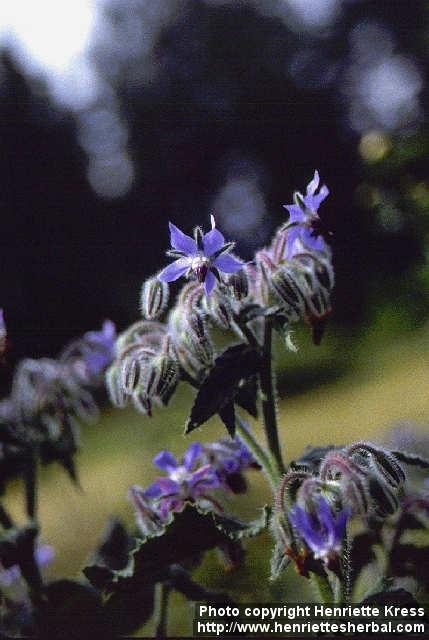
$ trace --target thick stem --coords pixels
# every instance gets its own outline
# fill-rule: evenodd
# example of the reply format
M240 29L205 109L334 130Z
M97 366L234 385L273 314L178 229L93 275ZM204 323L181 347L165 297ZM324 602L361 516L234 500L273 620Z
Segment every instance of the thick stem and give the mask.
M272 361L272 330L271 319L265 319L264 340L262 360L262 364L260 372L260 381L262 404L262 408L265 432L269 449L275 459L277 475L281 476L285 471L285 466L283 460L278 434L273 378Z
M158 583L156 587L155 615L157 620L156 633L156 639L163 639L167 637L168 604L169 596L171 589L169 585L164 583Z
M248 448L257 462L258 462L269 481L274 494L276 494L281 477L277 472L275 462L268 452L263 449L257 441L253 434L246 428L245 423L239 415L236 415L236 433Z

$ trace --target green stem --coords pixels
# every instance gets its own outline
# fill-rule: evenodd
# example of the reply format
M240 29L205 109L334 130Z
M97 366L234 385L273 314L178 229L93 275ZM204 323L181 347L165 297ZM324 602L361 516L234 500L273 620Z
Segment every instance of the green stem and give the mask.
M156 639L163 639L167 637L168 602L171 589L170 586L164 583L158 583L156 587L156 592L155 613L157 621L156 632Z
M339 596L339 603L349 603L351 599L352 590L351 571L351 562L350 555L351 549L349 533L347 526L343 544L342 567L343 578L340 581L341 586L341 590Z
M236 415L236 433L245 444L251 452L256 461L259 463L268 479L275 495L281 478L279 474L278 476L275 462L268 452L263 449L257 441L253 434L246 428L245 423L239 415Z
M310 574L310 580L320 598L320 602L326 604L333 602L333 592L330 584L328 578L312 572Z
M282 456L278 433L274 391L273 382L272 359L272 330L271 319L265 319L263 352L262 357L262 364L260 372L260 382L262 402L262 408L265 432L269 449L275 459L277 475L281 476L285 471L285 467Z

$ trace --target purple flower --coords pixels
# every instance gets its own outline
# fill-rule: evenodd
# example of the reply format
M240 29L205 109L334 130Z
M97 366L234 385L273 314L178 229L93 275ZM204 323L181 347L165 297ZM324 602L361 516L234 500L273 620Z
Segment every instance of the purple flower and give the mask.
M346 524L351 512L349 508L344 508L339 512L335 516L326 498L321 497L315 512L310 513L297 504L289 513L289 520L306 543L317 559L329 560L331 556L339 551L342 546Z
M305 197L299 191L294 194L295 203L290 205L284 205L290 215L288 223L296 225L287 230L287 239L284 258L291 259L300 253L309 251L327 251L327 246L324 240L315 227L319 220L318 209L320 205L326 198L329 194L329 188L324 184L316 194L320 180L318 171L315 171L313 178L307 186Z
M197 502L202 499L213 503L213 500L206 492L219 487L221 483L213 466L209 464L197 464L202 452L202 446L198 443L194 443L189 446L180 463L176 459L170 451L162 451L153 458L153 463L168 475L159 478L144 491L144 498L153 500L161 519L165 520L170 512L180 511L186 502Z
M284 258L291 260L299 254L308 252L309 251L317 251L326 252L328 247L323 237L310 227L302 225L296 225L287 230L288 237L287 238Z
M247 446L237 437L235 439L223 438L218 441L204 445L201 458L213 467L218 475L220 485L234 493L241 493L245 492L247 487L245 477L242 475L243 471L251 467L258 468L258 466Z
M290 205L284 205L290 214L289 223L311 223L314 219L318 219L318 209L320 205L326 198L329 194L329 188L324 184L320 189L318 193L315 192L318 190L320 180L318 171L316 170L312 179L307 186L306 192L305 196L298 192L294 195L295 203Z
M101 331L89 331L84 336L82 346L82 358L85 365L91 375L96 376L102 373L111 363L114 358L115 354L116 331L114 323L109 320L104 320Z
M198 227L195 232L195 239L186 235L173 224L169 223L171 247L172 251L168 254L177 258L173 263L164 268L158 276L159 280L165 282L174 281L184 275L197 278L200 283L204 283L207 296L212 292L216 282L216 278L220 279L219 272L234 273L241 269L244 264L229 253L235 244L225 242L225 238L215 227L214 217L211 215L212 230L204 234Z
M37 546L34 552L34 557L37 565L40 569L51 563L55 555L54 548L50 545L41 545L43 544ZM17 564L0 570L0 585L7 587L11 586L21 578L21 572L20 568Z

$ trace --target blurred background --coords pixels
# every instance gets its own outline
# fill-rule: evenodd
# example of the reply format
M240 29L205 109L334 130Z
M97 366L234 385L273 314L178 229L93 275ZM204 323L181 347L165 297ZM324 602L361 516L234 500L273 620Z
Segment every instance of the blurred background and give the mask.
M247 260L285 219L284 203L290 203L293 189L303 190L317 168L332 193L321 209L323 227L333 247L337 282L333 314L322 347L313 347L307 331L297 331L298 355L277 351L282 435L287 459L298 455L306 444L340 443L363 437L378 439L393 425L422 434L429 419L427 377L429 349L429 272L426 257L429 247L429 155L428 104L429 4L422 0L139 0L3 0L0 6L0 209L1 231L0 305L5 309L10 341L7 362L0 371L0 387L7 394L15 364L22 357L54 356L67 341L111 317L120 331L137 318L140 283L164 264L168 219L189 233L196 224L208 225L211 212L227 238L237 241L237 252ZM113 411L107 405L99 423L83 429L79 464L83 493L77 492L59 468L44 469L40 495L43 538L57 547L51 575L77 575L111 512L133 521L125 495L130 483L147 484L155 474L147 460L165 446L179 453L189 444L181 434L192 393L185 390L151 420L129 410ZM268 572L269 538L249 544L248 565L227 578L236 598L262 600L259 577ZM261 478L254 472L249 504L230 503L250 518L269 496ZM227 579L210 556L200 571L202 582L222 590ZM183 615L187 605L177 597L170 633L189 633L190 615ZM197 435L203 439L218 438L222 428L214 420ZM10 487L11 508L21 509L18 487ZM276 599L273 585L264 591L266 599ZM282 588L295 589L293 580L288 578ZM258 577L257 596L251 568Z

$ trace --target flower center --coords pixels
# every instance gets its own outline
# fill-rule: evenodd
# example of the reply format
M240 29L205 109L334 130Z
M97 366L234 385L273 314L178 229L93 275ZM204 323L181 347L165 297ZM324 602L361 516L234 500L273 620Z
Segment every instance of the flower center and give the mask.
M171 479L179 484L181 484L185 482L191 478L192 474L183 466L180 466L170 473L170 477Z
M191 262L191 269L195 274L197 278L200 283L204 282L206 276L210 266L210 259L203 255L200 255L193 258Z

